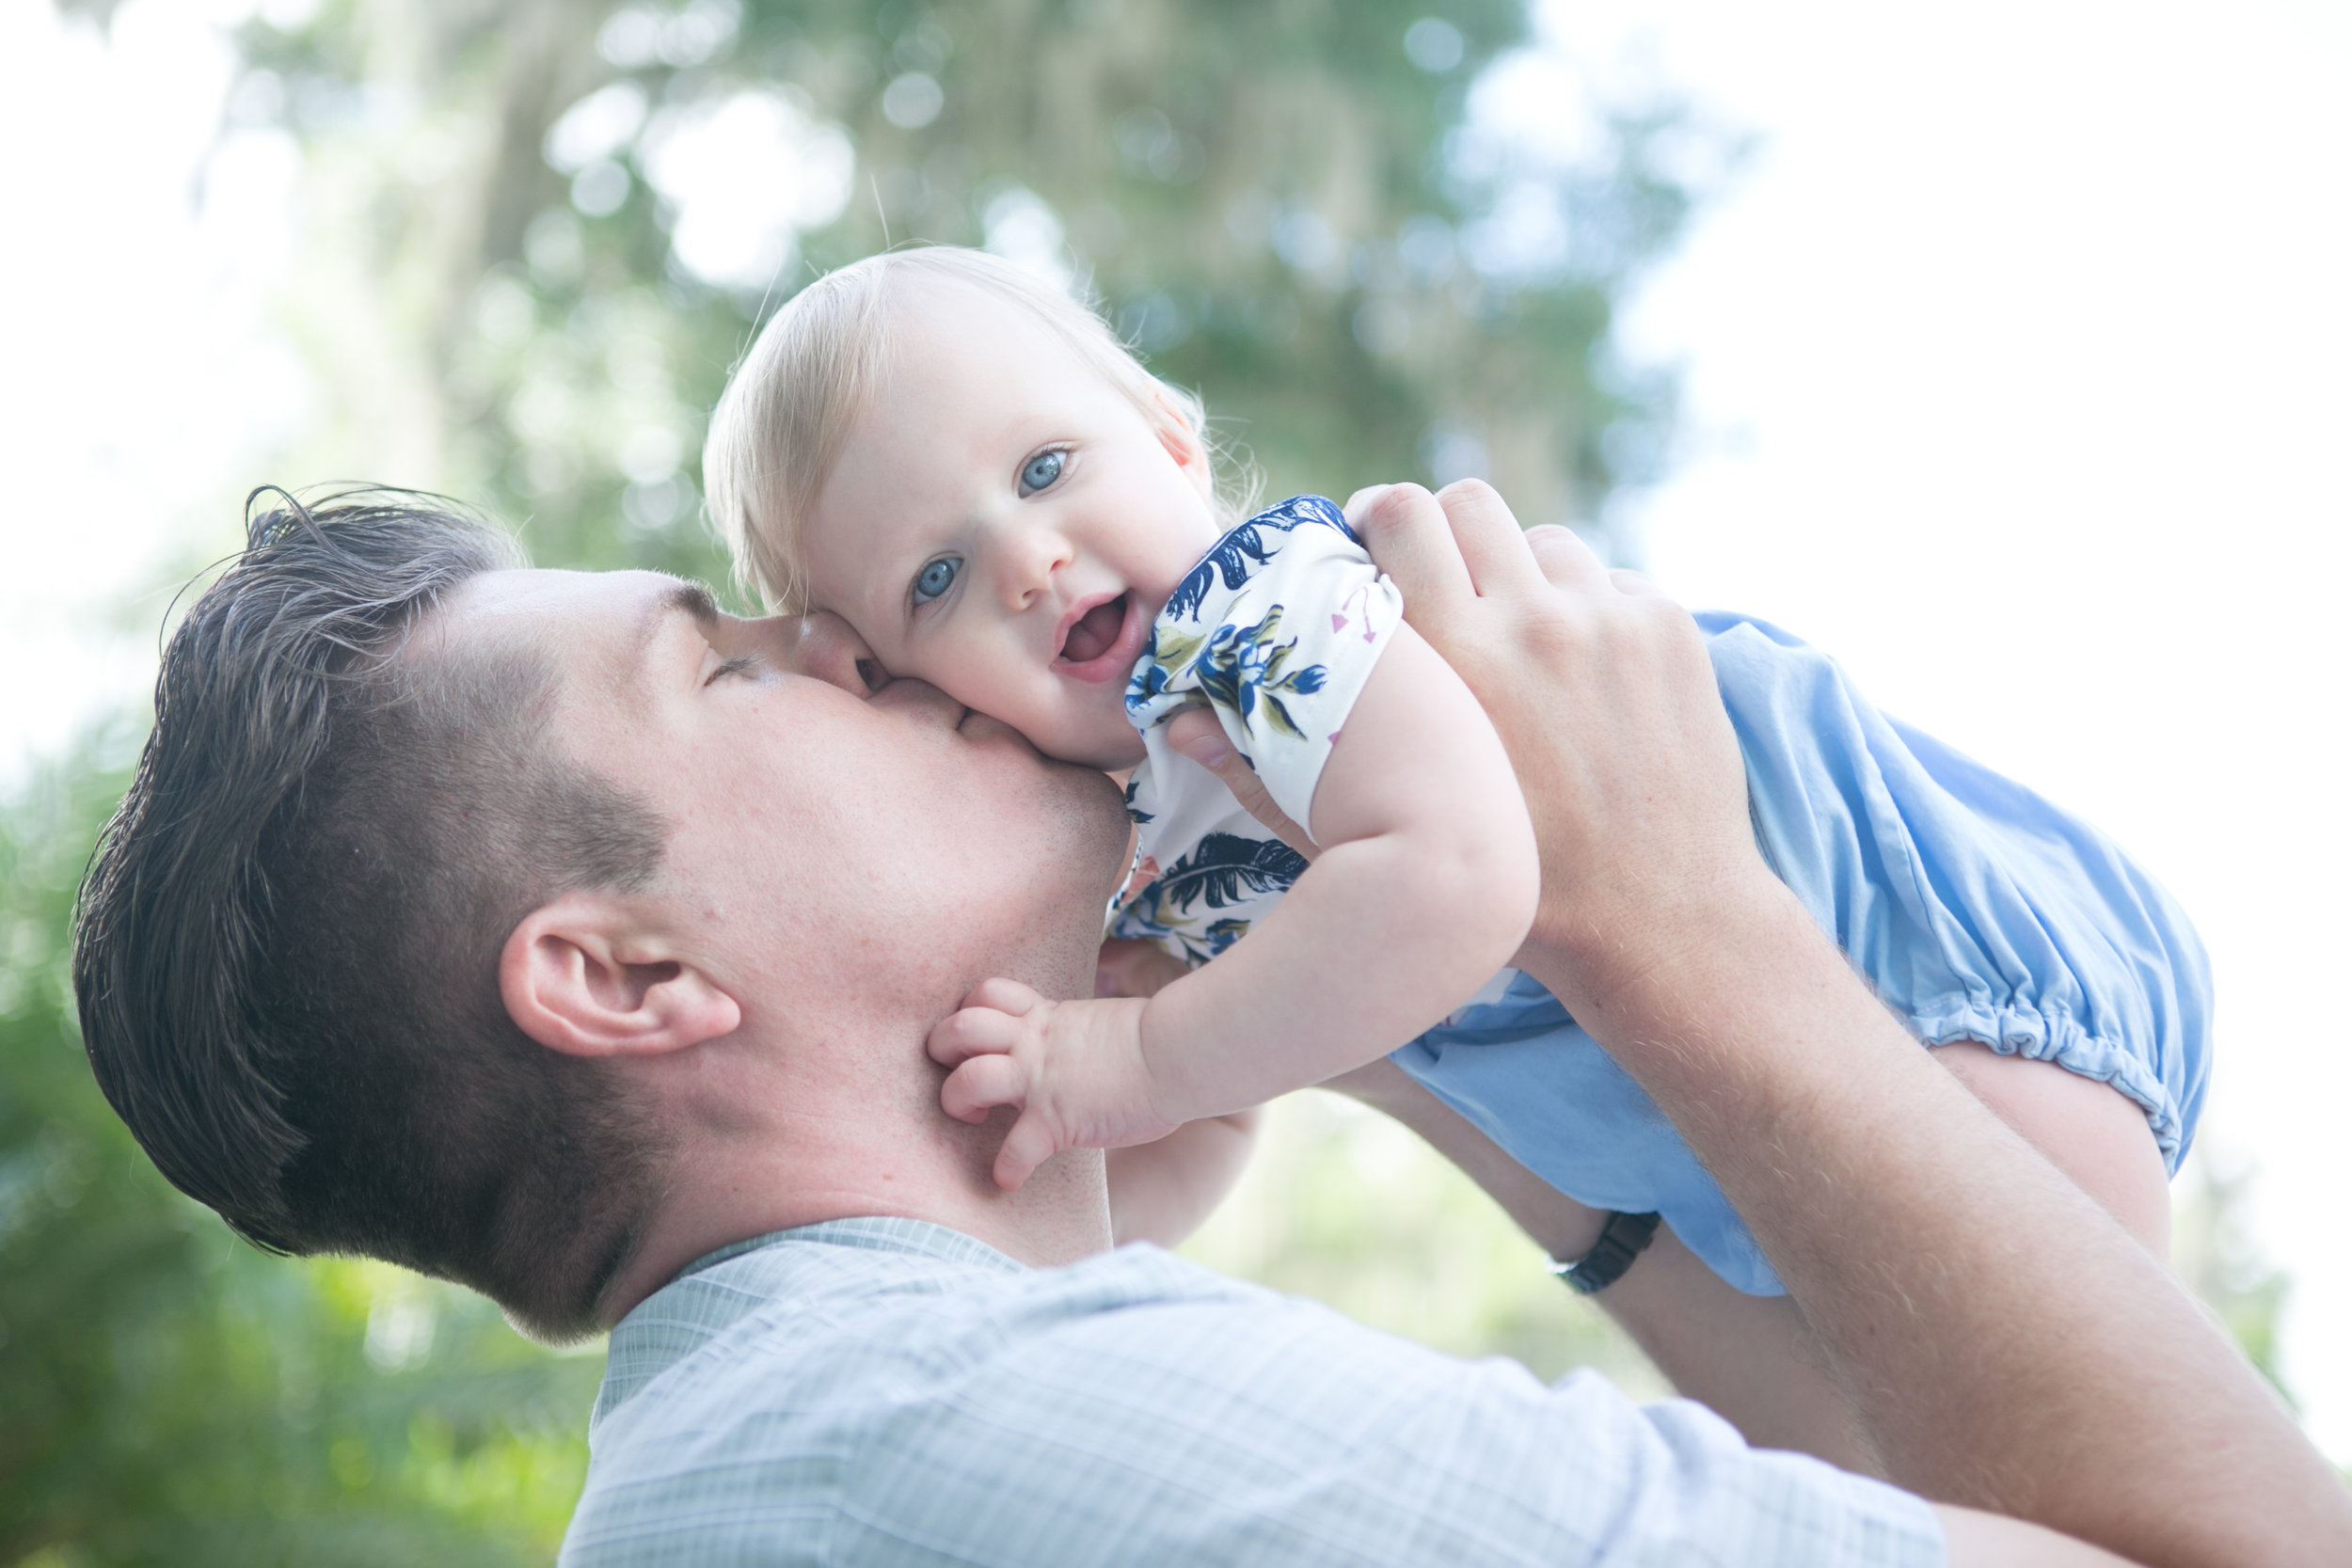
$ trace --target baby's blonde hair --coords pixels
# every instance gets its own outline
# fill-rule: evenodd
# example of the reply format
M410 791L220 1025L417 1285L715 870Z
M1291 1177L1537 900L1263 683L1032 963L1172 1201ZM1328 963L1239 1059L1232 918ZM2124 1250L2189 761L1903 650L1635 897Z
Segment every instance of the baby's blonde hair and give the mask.
M711 418L703 458L709 512L731 554L737 583L773 610L797 612L806 608L806 584L798 561L799 530L818 499L854 421L867 406L886 357L891 307L922 283L954 280L1029 309L1086 363L1155 422L1175 415L1216 462L1223 456L1208 431L1205 410L1197 395L1153 377L1096 310L1039 277L984 251L941 245L906 248L874 255L823 276L790 300L763 329L735 371ZM1218 511L1230 521L1247 509L1248 498L1219 487Z

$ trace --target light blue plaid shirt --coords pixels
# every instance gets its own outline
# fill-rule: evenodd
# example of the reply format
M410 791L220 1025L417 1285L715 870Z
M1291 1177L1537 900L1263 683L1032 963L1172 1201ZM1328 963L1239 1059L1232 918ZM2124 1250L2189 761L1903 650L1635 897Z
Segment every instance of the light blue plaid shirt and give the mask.
M1150 1246L1130 1246L1057 1269L1029 1270L966 1236L917 1220L846 1219L765 1236L710 1254L644 1302L616 1328L591 1430L592 1465L560 1561L568 1568L663 1564L983 1564L1017 1568L1114 1564L1565 1564L1923 1568L1946 1561L1940 1527L1918 1498L1804 1457L1748 1449L1722 1420L1688 1402L1638 1406L1591 1372L1549 1388L1508 1360L1467 1363L1365 1327L1323 1307L1232 1280Z

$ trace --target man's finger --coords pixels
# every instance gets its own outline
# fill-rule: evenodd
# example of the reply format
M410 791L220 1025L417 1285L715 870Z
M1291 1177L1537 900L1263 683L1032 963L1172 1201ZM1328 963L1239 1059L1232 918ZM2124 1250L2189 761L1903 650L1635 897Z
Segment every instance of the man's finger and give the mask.
M1668 596L1654 581L1639 572L1620 568L1610 570L1609 578L1620 593L1629 597L1661 598Z
M1518 522L1494 488L1481 480L1461 480L1443 488L1436 498L1444 513L1474 590L1480 596L1497 596L1534 592L1542 586L1541 577Z
M1037 1166L1057 1151L1057 1142L1042 1116L1033 1111L1025 1111L1009 1131L994 1164L993 1173L997 1185L1006 1192L1018 1191Z
M1343 515L1351 526L1361 531L1367 511L1391 486L1384 483L1362 487L1351 494L1343 507Z
M1013 1058L1002 1055L977 1055L964 1062L943 1083L940 1095L943 1110L958 1120L976 1124L983 1121L998 1106L1025 1104L1027 1089L1025 1073Z
M1544 578L1556 587L1589 592L1598 591L1608 580L1608 571L1593 549L1572 530L1557 525L1541 525L1527 531L1526 543Z
M1475 596L1471 578L1443 508L1428 491L1416 484L1390 485L1367 507L1358 527L1376 564L1395 581L1405 599L1408 618L1417 626L1438 623Z
M1021 1020L993 1008L975 1007L961 1010L936 1024L927 1038L928 1054L942 1065L955 1067L981 1054L1000 1054L1012 1049L1023 1030Z
M1213 711L1196 705L1176 713L1166 723L1167 737L1171 748L1215 774L1250 816L1311 862L1318 851L1305 830L1287 816L1275 802L1261 779L1232 746Z

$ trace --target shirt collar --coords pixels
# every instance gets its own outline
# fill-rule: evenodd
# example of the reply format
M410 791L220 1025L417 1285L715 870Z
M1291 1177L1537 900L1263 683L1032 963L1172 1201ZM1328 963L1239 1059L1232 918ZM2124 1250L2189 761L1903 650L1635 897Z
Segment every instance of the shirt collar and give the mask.
M1021 1272L1025 1266L980 1241L935 1223L908 1217L861 1216L831 1220L766 1233L720 1247L691 1261L668 1283L674 1285L724 1261L751 1252L791 1243L817 1243L927 1256L948 1261L978 1265L1001 1272Z
M749 1237L699 1257L615 1324L608 1345L607 1369L590 1423L592 1438L607 1418L650 1382L752 1313L798 1299L798 1291L840 1277L837 1268L857 1272L849 1253L926 1259L991 1274L1019 1274L1025 1266L979 1241L931 1222L902 1217L865 1216L833 1220ZM738 1259L751 1272L728 1271L734 1277L701 1278Z

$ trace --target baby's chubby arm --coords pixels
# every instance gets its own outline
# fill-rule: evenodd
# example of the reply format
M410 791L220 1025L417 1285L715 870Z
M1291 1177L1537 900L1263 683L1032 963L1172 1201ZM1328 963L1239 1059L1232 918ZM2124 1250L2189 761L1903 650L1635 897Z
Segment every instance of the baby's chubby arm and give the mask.
M1002 1104L1023 1108L995 1165L999 1185L1016 1188L1041 1159L1070 1146L1120 1147L1158 1137L1181 1123L1237 1111L1374 1060L1434 1024L1512 958L1533 918L1538 888L1534 836L1509 760L1479 705L1455 674L1409 627L1399 627L1364 685L1316 783L1309 824L1319 852L1272 912L1218 958L1146 999L1056 1002L1008 980L986 981L930 1038L932 1056L955 1068L941 1097L949 1114L976 1122Z

